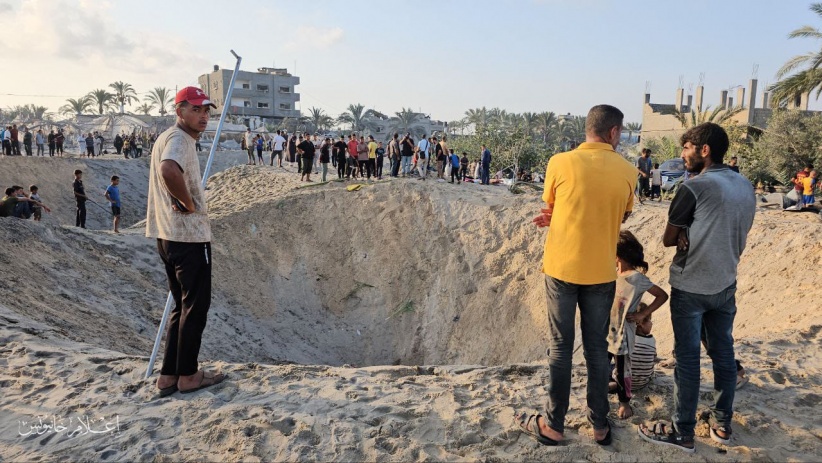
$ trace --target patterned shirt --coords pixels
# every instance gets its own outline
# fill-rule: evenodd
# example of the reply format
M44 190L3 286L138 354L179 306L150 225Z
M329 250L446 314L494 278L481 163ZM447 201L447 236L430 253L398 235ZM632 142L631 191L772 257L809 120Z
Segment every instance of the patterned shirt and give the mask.
M655 285L642 273L634 271L629 273L618 276L616 283L616 291L614 300L611 310L611 321L608 335L609 353L616 355L629 355L633 351L636 326L635 322L626 322L626 314L636 312L643 294Z

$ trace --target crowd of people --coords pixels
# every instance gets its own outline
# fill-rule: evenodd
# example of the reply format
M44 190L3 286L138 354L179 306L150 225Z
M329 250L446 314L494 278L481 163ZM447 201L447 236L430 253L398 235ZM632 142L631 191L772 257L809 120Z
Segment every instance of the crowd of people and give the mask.
M27 127L20 129L15 124L5 127L0 127L0 140L3 156L46 156L46 148L48 148L48 157L64 156L64 148L66 144L66 137L62 128L52 129L46 134L41 128L34 132ZM154 133L134 132L130 134L123 132L115 136L112 142L114 152L127 158L137 158L142 156L144 146L150 151L156 138ZM87 133L79 132L71 138L76 144L76 150L79 157L91 158L109 154L103 134L97 131Z
M261 134L253 134L249 127L241 140L241 148L248 153L247 165L265 165L264 152L270 151L268 165L283 167L283 160L296 165L302 181L311 182L311 174L322 174L321 182L329 181L329 171L335 171L338 180L381 180L386 175L393 178L415 177L424 181L431 175L437 179L451 183L472 182L485 184L498 183L503 175L499 171L492 182L490 170L492 159L490 150L484 144L478 157L474 161L470 160L467 153L456 154L447 144L447 136L442 136L442 140L435 136L427 137L423 135L417 143L411 134L407 132L401 139L399 133L395 133L386 146L384 142L375 140L373 135L366 136L356 133L342 134L336 139L329 137L321 138L319 134L309 135L278 130L274 136L267 138ZM525 170L519 172L518 178L522 180L526 178Z

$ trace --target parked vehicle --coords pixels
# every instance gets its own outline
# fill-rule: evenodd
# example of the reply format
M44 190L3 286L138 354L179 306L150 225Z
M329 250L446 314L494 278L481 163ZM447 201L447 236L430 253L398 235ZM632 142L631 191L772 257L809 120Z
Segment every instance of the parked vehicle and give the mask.
M664 162L660 165L662 180L661 189L666 192L674 189L675 185L679 183L687 177L684 162L682 159L672 159Z

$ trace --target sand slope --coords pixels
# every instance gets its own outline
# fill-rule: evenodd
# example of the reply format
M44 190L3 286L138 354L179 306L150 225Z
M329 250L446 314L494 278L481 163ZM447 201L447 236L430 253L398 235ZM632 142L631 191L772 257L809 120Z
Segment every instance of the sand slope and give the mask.
M637 416L627 422L616 420L616 445L603 449L593 444L584 415L584 362L577 353L567 446L542 448L512 428L513 411L542 408L545 392L545 297L539 268L544 234L529 224L540 203L535 195L512 196L500 188L395 180L348 193L340 183L300 188L293 171L239 166L214 176L209 185L215 260L214 298L201 359L230 373L231 380L215 389L157 400L152 383L141 379L165 297L164 277L152 242L137 227L118 237L107 232L0 219L0 264L21 271L0 281L0 459L13 461L83 459L115 461L421 460L812 461L821 460L822 334L817 302L822 294L811 277L822 260L822 247L806 238L822 233L822 225L815 216L768 212L758 214L740 269L736 352L747 368L752 382L737 394L735 424L737 447L726 449L712 443L701 426L697 454L693 457L641 443L632 423L671 416L672 370L660 369L655 383L635 399ZM673 252L659 243L666 207L653 204L640 207L627 224L647 246L651 279L667 289L666 265ZM64 432L22 436L38 415L67 419L78 416L119 416L120 433L69 436ZM673 343L665 306L655 320L660 357L667 357ZM710 361L704 359L701 409L710 404ZM501 365L438 367L425 365Z

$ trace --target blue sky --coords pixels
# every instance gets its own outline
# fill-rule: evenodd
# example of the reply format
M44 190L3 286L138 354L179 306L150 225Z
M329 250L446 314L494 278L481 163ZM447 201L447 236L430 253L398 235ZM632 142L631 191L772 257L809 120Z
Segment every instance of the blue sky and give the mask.
M336 116L350 103L360 103L390 114L407 106L446 120L459 119L468 108L497 106L514 112L550 110L559 113L584 114L590 106L606 102L622 108L629 121L640 121L645 82L650 82L653 103L672 103L681 75L686 89L705 72L705 103L715 106L721 89L748 83L754 63L759 65L759 98L766 82L773 82L776 70L789 58L821 46L812 40L787 39L788 32L807 23L822 29L822 22L808 10L809 1L720 0L673 1L559 0L460 1L404 0L231 1L83 0L0 0L0 56L6 57L0 67L17 62L20 72L4 72L0 84L0 107L33 102L56 110L67 97L75 97L119 79L131 83L142 93L155 86L181 86L195 83L198 75L209 71L213 63L232 68L231 47L243 56L243 70L274 65L295 70L301 79L302 110L315 105ZM66 18L55 28L54 18Z

